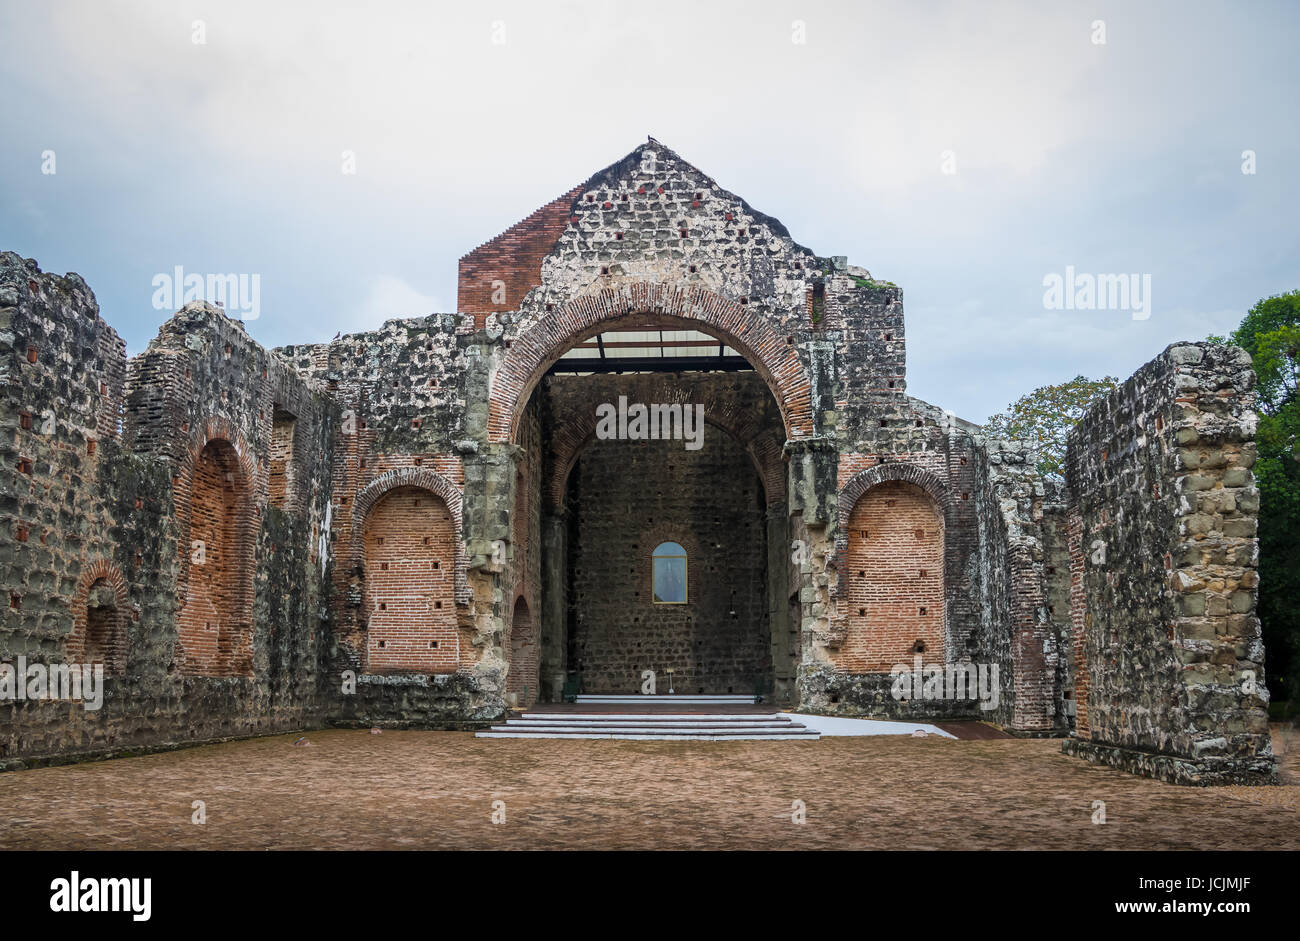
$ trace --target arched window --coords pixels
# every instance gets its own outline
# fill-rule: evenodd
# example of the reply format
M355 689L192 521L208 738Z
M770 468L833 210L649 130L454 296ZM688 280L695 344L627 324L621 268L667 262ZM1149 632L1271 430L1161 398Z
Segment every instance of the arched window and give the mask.
M655 603L670 604L685 604L687 600L687 556L685 550L680 544L673 542L664 542L653 551L653 599Z

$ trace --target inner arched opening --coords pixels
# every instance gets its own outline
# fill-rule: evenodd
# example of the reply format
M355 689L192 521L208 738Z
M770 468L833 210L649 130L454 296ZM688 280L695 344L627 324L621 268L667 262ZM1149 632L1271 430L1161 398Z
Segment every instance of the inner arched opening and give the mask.
M512 423L519 459L512 525L515 590L527 603L538 639L536 665L540 699L554 701L574 692L632 694L643 690L646 671L654 673L657 692L760 695L790 702L798 654L798 623L791 624L789 526L786 504L785 417L768 381L729 339L685 325L627 316L579 336L564 350L548 355ZM658 559L656 550L667 544L682 549ZM511 666L510 676L527 675L527 662Z

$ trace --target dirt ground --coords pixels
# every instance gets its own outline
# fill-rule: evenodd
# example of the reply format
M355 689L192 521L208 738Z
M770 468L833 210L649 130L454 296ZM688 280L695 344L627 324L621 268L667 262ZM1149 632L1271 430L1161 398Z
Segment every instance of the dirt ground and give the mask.
M1063 756L1057 740L962 740L892 736L776 742L667 742L478 740L469 733L326 731L307 734L311 746L294 746L295 734L154 755L0 774L0 849L598 849L602 848L893 849L1300 849L1300 734L1274 729L1287 785L1274 788L1191 788L1164 784ZM1093 824L1094 801L1105 801L1105 825ZM194 823L194 801L204 801L206 823ZM807 822L797 824L799 801Z

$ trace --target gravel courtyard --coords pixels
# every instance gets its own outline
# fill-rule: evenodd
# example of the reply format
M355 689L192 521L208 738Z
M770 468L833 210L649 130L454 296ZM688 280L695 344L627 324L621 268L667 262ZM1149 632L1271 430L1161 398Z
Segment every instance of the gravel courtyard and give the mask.
M1186 788L1143 779L1062 756L1056 740L960 740L895 736L795 742L707 743L479 740L468 733L334 730L308 733L309 746L294 746L295 734L138 757L0 774L0 849L642 849L646 848L845 849L1300 849L1300 734L1274 727L1274 748L1283 755L1285 785L1277 788ZM1105 825L1093 824L1093 801L1105 801ZM203 801L206 823L193 823L194 801ZM798 800L806 810L806 823L794 823Z

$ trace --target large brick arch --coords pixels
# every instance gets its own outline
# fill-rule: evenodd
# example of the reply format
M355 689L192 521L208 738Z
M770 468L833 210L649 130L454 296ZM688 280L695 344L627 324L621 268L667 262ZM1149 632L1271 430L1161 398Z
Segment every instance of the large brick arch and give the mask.
M542 375L570 348L600 331L664 326L676 329L696 329L724 340L749 360L771 389L781 412L788 439L814 437L810 381L794 347L761 316L747 307L699 286L686 287L652 282L634 282L577 298L539 320L515 339L493 381L489 404L489 440L499 443L515 440L519 414Z
M177 588L183 603L178 613L177 666L182 675L252 676L253 672L253 622L255 548L261 515L256 497L259 465L239 428L224 416L215 415L202 420L192 429L174 487L177 515L183 521L178 549L182 562ZM196 581L192 553L196 513L208 514L206 479L210 474L205 461L229 466L233 495L229 512L234 518L221 527L223 534L218 547L220 572ZM218 608L210 595L214 586L221 586L221 604ZM207 632L216 630L217 638L207 638Z
M427 490L441 498L450 512L454 534L454 594L458 604L468 604L470 600L467 577L468 559L464 546L462 512L463 499L460 489L449 479L433 470L422 467L405 467L389 471L377 477L365 487L354 502L352 516L353 559L365 558L365 521L371 509L387 492L400 487L415 487Z

